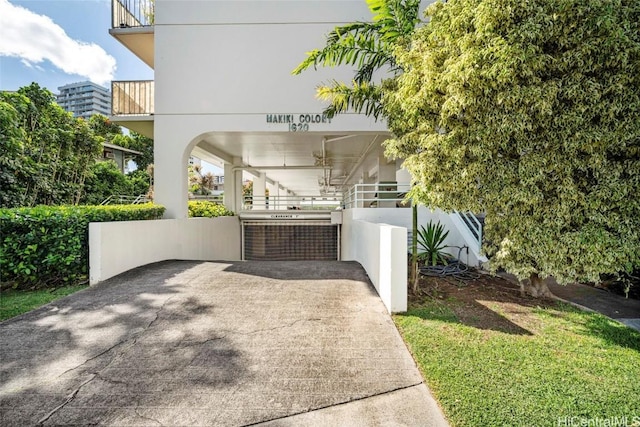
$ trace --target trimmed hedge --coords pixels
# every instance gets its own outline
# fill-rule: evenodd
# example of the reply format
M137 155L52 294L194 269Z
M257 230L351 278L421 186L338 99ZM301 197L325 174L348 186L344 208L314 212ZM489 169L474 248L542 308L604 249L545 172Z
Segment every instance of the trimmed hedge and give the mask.
M88 273L88 223L93 222L126 221L160 219L166 209L161 206L150 204L132 205L82 206L39 206L31 208L0 209L0 288L27 289L53 287L86 281Z
M228 210L224 205L215 202L207 201L188 201L188 209L189 217L209 217L230 216L234 216L233 212Z

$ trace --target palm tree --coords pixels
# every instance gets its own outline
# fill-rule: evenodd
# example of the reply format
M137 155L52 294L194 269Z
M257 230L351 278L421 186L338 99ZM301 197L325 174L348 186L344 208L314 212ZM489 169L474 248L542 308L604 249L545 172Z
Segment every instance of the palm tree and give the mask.
M419 14L420 0L365 0L372 15L372 22L356 22L336 27L328 34L325 47L308 52L305 60L291 72L296 75L311 67L315 69L319 66L330 67L349 65L357 67L351 85L334 80L319 86L316 93L319 98L331 102L324 112L330 117L348 110L372 116L377 120L383 113L382 104L382 83L374 83L373 78L376 71L383 70L393 79L402 71L395 61L393 53L396 47L408 44L411 35L420 21Z
M401 46L407 46L410 42L410 37L420 22L419 12L420 0L365 0L372 15L372 22L356 22L336 27L328 34L326 45L321 49L316 49L307 53L307 58L291 72L296 75L311 67L315 69L319 66L330 67L349 65L357 67L351 85L334 80L317 88L317 97L330 102L324 112L328 117L351 110L377 119L384 114L383 105L383 87L391 82L403 71L395 61L394 50ZM413 227L411 280L415 292L417 288L417 206L413 203ZM374 74L379 70L386 71L389 77L378 84L373 81Z

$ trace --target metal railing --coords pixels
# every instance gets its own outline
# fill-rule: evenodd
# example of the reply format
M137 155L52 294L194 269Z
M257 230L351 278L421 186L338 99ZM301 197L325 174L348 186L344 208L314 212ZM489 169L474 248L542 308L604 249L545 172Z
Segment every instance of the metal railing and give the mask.
M188 198L190 202L191 201L205 201L214 202L220 204L224 203L223 202L223 196L221 195L197 195L189 194Z
M348 209L351 208L386 208L407 207L411 206L410 202L405 200L406 193L410 190L410 184L382 183L374 184L357 184L350 188L344 197L344 207Z
M112 81L111 87L112 101L112 115L150 115L154 114L154 80L143 80L141 81Z
M155 10L154 10L155 0L112 0L112 28L126 28L150 26L154 25Z
M482 244L482 235L483 223L479 220L478 216L470 212L463 213L456 211L454 213L459 217L466 226L476 240L479 248Z
M282 211L289 210L334 210L342 206L342 198L338 196L296 196L289 195L285 196L244 196L242 210L278 210Z
M100 205L125 204L140 204L149 202L151 200L144 194L136 196L122 195L112 195L107 198L100 203Z

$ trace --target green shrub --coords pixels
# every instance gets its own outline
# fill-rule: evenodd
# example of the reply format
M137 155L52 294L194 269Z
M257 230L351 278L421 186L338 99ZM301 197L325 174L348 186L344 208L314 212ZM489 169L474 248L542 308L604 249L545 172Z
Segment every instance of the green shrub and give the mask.
M188 201L188 207L189 217L206 217L233 216L234 214L233 212L228 210L225 206L214 202L206 201Z
M79 283L86 280L88 272L88 223L93 222L144 220L161 218L165 207L151 204L133 205L81 206L39 206L31 208L0 209L0 288L27 289L50 287Z
M444 243L449 231L445 231L444 226L439 222L435 223L430 220L426 229L423 225L418 232L417 239L420 252L418 256L425 260L425 264L433 266L440 264L447 264L445 253L442 251L447 247Z

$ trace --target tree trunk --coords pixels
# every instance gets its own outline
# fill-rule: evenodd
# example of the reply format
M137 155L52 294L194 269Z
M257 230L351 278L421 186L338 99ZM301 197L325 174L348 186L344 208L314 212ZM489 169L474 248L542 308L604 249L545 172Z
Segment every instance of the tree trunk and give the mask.
M418 281L419 277L418 273L417 250L417 238L418 220L418 216L417 205L412 201L412 252L411 264L410 281L412 282L414 295L416 294L418 289Z
M540 278L537 273L531 273L528 284L523 281L520 282L520 289L522 295L528 294L536 298L552 298L553 296L547 285L545 281Z

